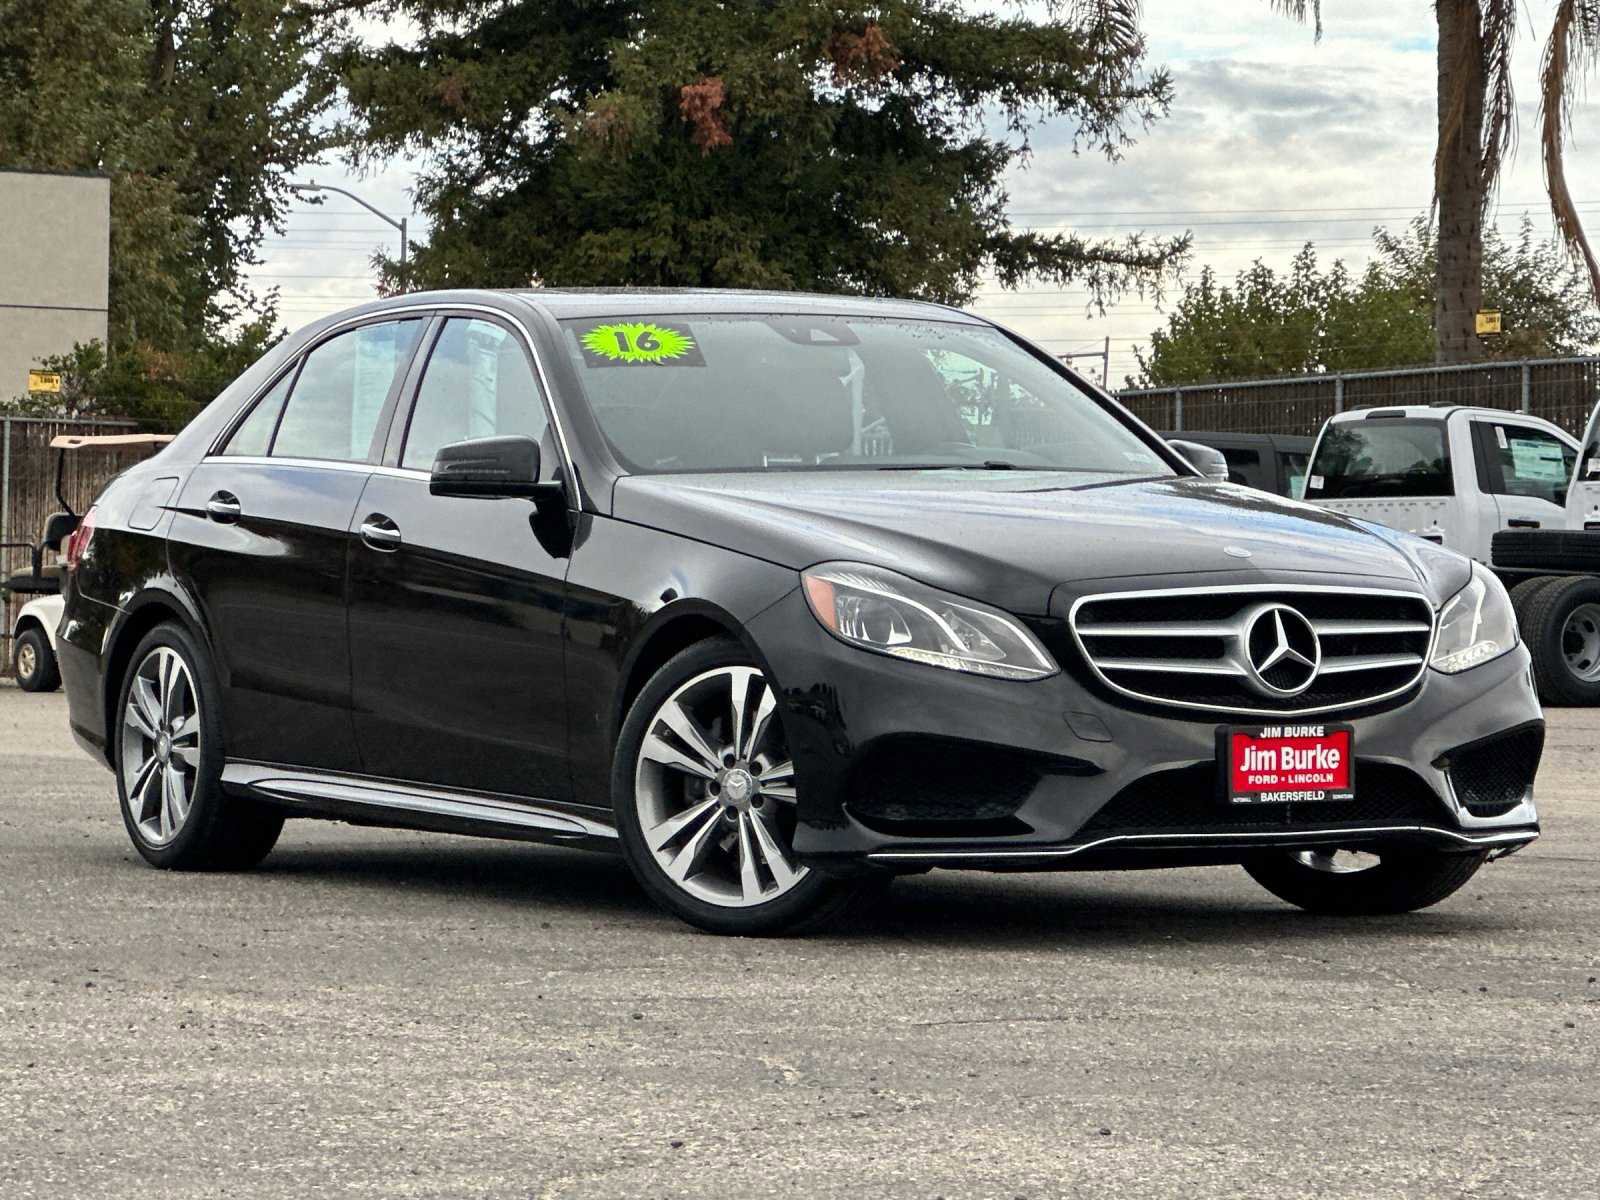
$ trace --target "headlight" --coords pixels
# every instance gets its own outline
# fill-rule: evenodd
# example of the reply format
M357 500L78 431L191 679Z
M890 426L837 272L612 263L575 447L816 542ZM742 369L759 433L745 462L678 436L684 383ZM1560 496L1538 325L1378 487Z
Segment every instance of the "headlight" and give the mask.
M1059 669L1046 651L1028 631L1004 614L939 591L889 571L861 564L838 563L816 566L801 573L806 597L815 617L831 634L850 644L882 654L949 669L1005 679L1031 680L1050 676Z
M1489 661L1513 649L1518 642L1515 617L1507 592L1498 579L1480 565L1474 563L1470 582L1444 604L1440 612L1438 632L1431 665L1443 673L1457 673Z

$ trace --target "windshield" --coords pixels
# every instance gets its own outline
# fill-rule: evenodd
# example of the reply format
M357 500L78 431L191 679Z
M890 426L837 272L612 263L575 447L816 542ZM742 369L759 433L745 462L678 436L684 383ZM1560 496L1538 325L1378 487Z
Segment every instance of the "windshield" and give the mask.
M601 429L630 470L647 473L728 470L952 468L1061 470L1117 477L1167 476L1175 473L1151 448L1087 393L993 329L968 324L916 320L775 315L704 315L563 321L566 344Z
M1442 420L1367 419L1331 424L1324 433L1309 472L1305 492L1306 500L1401 496L1449 496L1454 491Z

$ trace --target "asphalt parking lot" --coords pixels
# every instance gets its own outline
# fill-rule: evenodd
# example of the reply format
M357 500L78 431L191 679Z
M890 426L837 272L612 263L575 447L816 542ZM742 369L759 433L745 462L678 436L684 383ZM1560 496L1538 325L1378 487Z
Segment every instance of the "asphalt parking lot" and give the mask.
M293 822L263 869L244 875L179 876L145 868L118 822L109 776L71 744L62 699L0 687L0 1196L768 1196L1589 1196L1600 1177L1600 711L1555 711L1539 790L1547 837L1519 856L1487 868L1452 901L1414 917L1347 923L1305 917L1280 905L1235 869L1054 877L933 875L901 882L853 926L810 940L743 942L698 935L649 907L618 861L573 851L309 822Z

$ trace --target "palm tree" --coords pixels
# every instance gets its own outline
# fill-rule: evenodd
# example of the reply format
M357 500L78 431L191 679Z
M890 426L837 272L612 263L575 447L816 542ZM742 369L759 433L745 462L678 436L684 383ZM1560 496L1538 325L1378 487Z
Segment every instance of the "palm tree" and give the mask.
M1434 324L1437 362L1467 362L1478 355L1474 316L1481 303L1483 226L1504 160L1517 137L1510 58L1517 31L1517 0L1434 0L1438 28L1437 81L1438 136L1435 159L1434 196L1439 226ZM1570 105L1585 72L1600 63L1600 0L1557 0L1554 22L1545 46L1541 74L1541 145L1545 181L1557 230L1568 252L1587 269L1593 294L1600 302L1600 266L1585 234L1566 181L1564 155L1569 139ZM1321 0L1270 0L1274 8L1299 21L1312 20L1321 37Z

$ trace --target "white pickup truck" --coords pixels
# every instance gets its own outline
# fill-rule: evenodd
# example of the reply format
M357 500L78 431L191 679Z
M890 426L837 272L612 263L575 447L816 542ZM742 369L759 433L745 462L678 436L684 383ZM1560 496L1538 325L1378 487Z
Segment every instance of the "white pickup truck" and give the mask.
M1357 410L1336 415L1323 425L1307 472L1306 500L1320 507L1414 533L1489 564L1510 588L1522 635L1532 653L1540 695L1551 704L1600 704L1600 407L1596 405L1581 443L1555 424L1527 414L1487 408L1410 406Z

